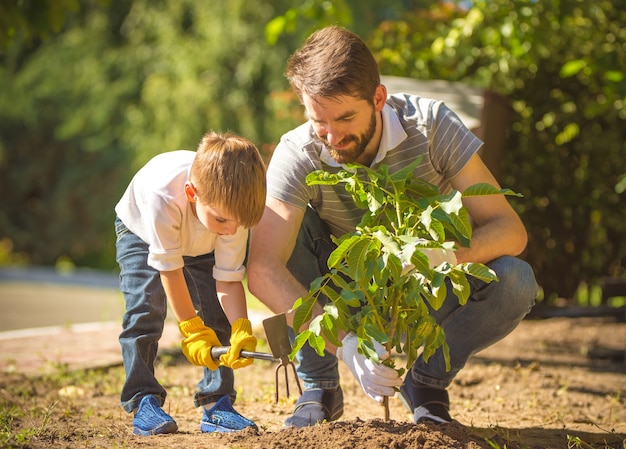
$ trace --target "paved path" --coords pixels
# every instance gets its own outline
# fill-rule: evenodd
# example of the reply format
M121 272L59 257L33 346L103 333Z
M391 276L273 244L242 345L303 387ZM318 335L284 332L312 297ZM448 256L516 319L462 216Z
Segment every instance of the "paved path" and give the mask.
M120 346L117 339L121 329L121 319L124 309L123 298L117 289L115 276L84 273L62 276L44 269L23 271L1 269L0 277L0 372L21 372L34 375L53 371L66 365L71 369L116 365L122 363ZM160 342L160 350L170 350L179 346L181 337L175 319L171 316L167 321L163 337ZM249 312L255 335L264 336L262 320L271 313L258 304Z

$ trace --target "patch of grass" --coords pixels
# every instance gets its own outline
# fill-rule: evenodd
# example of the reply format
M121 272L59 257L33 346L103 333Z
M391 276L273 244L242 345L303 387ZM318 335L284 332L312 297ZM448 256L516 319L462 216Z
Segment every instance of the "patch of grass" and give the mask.
M0 405L0 446L8 448L17 448L29 444L33 436L38 430L34 428L28 428L20 429L18 425L19 421L24 415L23 411L19 409L16 405L3 401Z

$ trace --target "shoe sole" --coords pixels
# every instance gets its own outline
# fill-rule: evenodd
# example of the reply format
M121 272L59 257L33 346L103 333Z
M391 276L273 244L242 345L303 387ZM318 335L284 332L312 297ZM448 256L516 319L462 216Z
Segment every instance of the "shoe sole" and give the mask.
M173 433L177 432L178 428L177 424L171 420L170 422L166 422L159 426L153 429L148 430L144 430L137 427L133 427L133 434L141 436L149 436L161 434L166 434Z
M255 428L255 426L247 426L243 428L239 429L233 429L220 426L213 424L206 423L202 423L200 429L202 433L229 433L241 431L245 429L251 428Z

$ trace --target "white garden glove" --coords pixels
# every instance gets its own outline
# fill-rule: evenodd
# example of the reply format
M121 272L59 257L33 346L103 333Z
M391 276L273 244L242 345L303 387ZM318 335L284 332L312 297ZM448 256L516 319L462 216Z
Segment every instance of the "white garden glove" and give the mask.
M440 265L444 262L448 262L449 264L453 266L457 264L457 260L455 252L452 250L441 248L420 248L419 250L426 255L429 261L429 266L431 270Z
M382 403L384 397L392 397L395 393L394 387L400 387L402 384L402 380L396 370L387 366L371 361L357 351L358 339L354 333L349 333L342 339L342 346L338 347L336 354L350 369L355 378L357 379L366 395L378 402ZM389 357L389 353L378 342L374 341L374 346L380 359L384 360Z
M429 267L431 270L446 262L453 266L457 264L457 260L455 251L443 248L418 248L428 259L429 263ZM410 263L404 262L402 264L402 275L403 275L414 269L414 265Z

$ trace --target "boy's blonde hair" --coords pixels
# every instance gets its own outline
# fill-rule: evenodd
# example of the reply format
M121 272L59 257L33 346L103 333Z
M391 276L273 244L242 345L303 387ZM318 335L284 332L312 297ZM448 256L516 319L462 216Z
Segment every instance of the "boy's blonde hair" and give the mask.
M257 224L262 217L265 205L266 191L265 165L256 146L246 138L229 133L210 132L204 135L198 147L195 158L190 169L190 178L194 185L198 199L204 204L220 206L233 215L240 225L249 228Z

